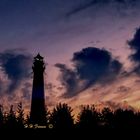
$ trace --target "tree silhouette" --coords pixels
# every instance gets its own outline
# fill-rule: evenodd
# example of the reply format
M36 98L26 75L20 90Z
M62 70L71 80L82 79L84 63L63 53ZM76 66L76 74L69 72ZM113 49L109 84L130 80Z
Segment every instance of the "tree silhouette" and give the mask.
M17 120L18 128L24 128L25 121L24 118L24 111L22 107L22 103L21 102L18 104L17 111Z
M80 112L77 117L77 122L76 120L74 124L74 116L72 115L72 111L73 111L71 107L64 103L60 103L54 107L51 113L50 112L47 107L46 112L46 117L45 124L42 126L46 126L43 128L52 129L58 129L62 130L75 128L78 129L82 129L87 130L85 129L97 130L95 129L105 130L106 128L115 129L121 129L123 130L135 128L139 129L140 127L140 112L137 112L133 110L123 109L119 108L119 109L113 111L109 108L108 107L104 107L101 111L97 111L94 105L90 106L89 105L85 106L82 106L82 108ZM31 123L29 115L28 114L25 120L25 117L24 110L22 106L22 103L19 103L17 107L16 113L13 109L13 105L11 105L8 113L4 112L3 106L1 104L0 107L0 128L38 128L37 125L40 126L40 125Z
M114 128L114 115L110 108L106 107L105 106L102 110L102 114L101 112L102 116L101 118L103 118L101 120L103 124L101 124L105 127L110 128Z
M82 128L86 129L84 128L88 129L89 127L89 129L93 128L97 128L99 126L100 114L101 113L97 112L94 105L92 106L86 105L88 106L83 106L81 111L78 116L78 120L77 125L78 128Z
M136 112L135 114L135 118L134 122L135 128L140 128L140 112Z
M13 105L11 105L10 108L9 113L5 116L6 118L6 122L5 127L8 128L17 128L17 122L15 113L13 109Z
M25 123L24 128L30 128L30 125L31 123L29 114L27 114L25 118Z
M3 111L3 107L4 106L0 105L0 128L2 128L4 123L4 116Z
M48 128L49 124L49 118L51 113L50 112L48 108L47 107L45 108L46 114L46 118L45 122L46 124L46 128Z
M66 104L65 103L63 104L59 103L53 110L50 116L50 123L53 127L55 129L64 129L71 128L69 129L73 128L73 125L74 121L73 117L71 113L72 113L72 111L71 107L70 107Z
M114 113L115 127L118 128L125 128L123 129L129 128L133 128L135 124L134 121L135 123L135 115L133 111L131 110L126 110L128 109L125 110L121 109L117 109Z

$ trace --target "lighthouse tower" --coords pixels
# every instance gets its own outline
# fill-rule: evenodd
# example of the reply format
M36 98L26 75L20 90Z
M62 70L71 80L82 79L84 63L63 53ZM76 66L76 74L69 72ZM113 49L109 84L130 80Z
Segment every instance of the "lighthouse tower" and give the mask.
M46 121L46 116L45 105L44 88L44 75L45 67L44 63L43 58L39 53L35 58L34 56L33 68L32 66L33 72L33 81L32 98L31 105L30 120L32 124L35 124L44 125Z

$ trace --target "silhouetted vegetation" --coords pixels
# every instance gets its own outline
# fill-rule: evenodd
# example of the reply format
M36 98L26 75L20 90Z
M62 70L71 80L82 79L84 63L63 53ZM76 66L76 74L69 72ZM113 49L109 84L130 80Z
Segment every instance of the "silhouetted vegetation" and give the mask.
M72 111L71 107L70 107L66 104L61 104L61 103L57 105L53 110L50 116L50 120L49 118L50 124L52 124L54 129L62 129L73 128L74 124L73 125L74 120L72 114L71 116Z
M78 116L77 127L80 128L89 129L93 128L97 128L99 126L100 120L100 113L96 111L95 107L93 106L91 106L87 105L89 106L83 106L81 111Z
M13 109L13 105L11 105L10 108L9 112L5 114L5 122L4 127L9 128L17 128L17 126L18 122L17 124L16 114Z
M3 108L4 107L0 105L0 128L4 127L3 126L4 120Z
M36 124L32 124L30 121L30 116L24 112L24 110L22 106L22 103L18 103L16 111L14 111L13 105L11 105L8 112L5 112L2 105L0 105L0 128L35 128L58 129L85 129L83 130L92 129L90 130L97 129L107 129L105 128L114 129L123 129L140 128L140 112L138 111L134 111L129 109L125 109L119 108L115 110L111 110L109 107L105 107L101 110L97 110L94 105L88 106L90 105L84 106L83 105L77 116L72 115L72 113L73 109L71 107L64 103L60 103L53 108L52 111L47 109L46 114L46 120L44 124L42 125Z
M22 107L22 103L19 103L17 109L17 123L19 128L24 128L25 121L24 116L24 111Z

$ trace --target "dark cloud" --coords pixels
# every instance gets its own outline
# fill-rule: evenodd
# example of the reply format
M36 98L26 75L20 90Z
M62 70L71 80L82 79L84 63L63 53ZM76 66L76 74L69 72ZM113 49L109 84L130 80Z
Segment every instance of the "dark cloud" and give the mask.
M107 101L105 102L101 102L101 103L103 106L107 106L114 110L116 110L120 108L122 109L135 110L131 105L129 105L127 101L121 102L117 103L119 102Z
M50 82L46 84L45 85L45 89L47 92L48 93L50 94L48 95L53 95L51 94L55 93L56 86L52 83Z
M10 80L10 84L8 88L8 93L13 92L21 83L21 81L27 78L29 78L29 76L31 68L32 64L31 66L32 59L31 55L27 54L26 52L22 52L17 50L10 50L2 52L0 54L0 65L2 68L2 69L6 75L7 75L9 80Z
M90 81L89 82L89 84L92 83L102 80L102 77L104 77L111 79L119 73L121 69L122 65L118 60L112 59L112 57L110 53L107 50L91 47L83 49L82 50L82 51L74 53L73 57L72 62L74 62L74 65L77 72L80 78L81 79ZM106 75L110 75L108 76L106 77Z
M140 29L139 27L136 31L132 40L128 41L128 43L130 47L134 52L134 53L130 55L130 57L131 61L132 61L137 64L136 65L134 68L133 72L137 72L135 73L140 74Z
M87 1L82 2L79 6L74 9L66 14L67 17L71 16L85 10L98 4L99 6L103 6L108 4L112 4L110 3L114 4L118 4L120 6L131 6L135 5L138 0L91 0L87 2ZM118 9L117 6L116 8Z
M139 79L134 81L136 82L134 83L138 83L139 85L140 81Z
M68 13L65 15L68 17L78 13L79 12L80 12L88 8L93 6L93 5L97 3L97 0L93 0L91 1L87 3L88 2L84 3L86 2L80 4L79 6Z
M31 98L31 90L32 84L28 82L27 82L23 85L23 89L22 87L21 91L23 94L23 98L24 98L28 100Z
M77 76L76 72L69 68L64 64L55 64L55 66L59 68L61 73L60 78L59 76L61 83L62 81L62 85L66 87L66 91L67 90L65 95L63 96L67 97L71 97L74 96L78 91L79 93L79 87L78 83L79 85L79 80Z
M119 86L121 87L118 87L116 92L119 93L127 93L132 89L129 87L123 86Z
M66 87L67 91L65 94L66 97L72 97L96 83L105 84L110 83L108 82L113 81L120 72L122 67L122 64L117 60L112 58L112 56L107 50L91 47L87 48L82 49L80 52L78 52L74 53L72 60L71 60L73 64L74 68L74 70L68 68L66 65L62 64L56 64L55 66L60 68L61 74L60 79L63 85Z

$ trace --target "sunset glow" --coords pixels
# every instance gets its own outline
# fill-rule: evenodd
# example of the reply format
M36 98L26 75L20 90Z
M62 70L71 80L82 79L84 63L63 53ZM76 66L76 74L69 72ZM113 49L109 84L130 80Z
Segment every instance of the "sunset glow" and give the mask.
M103 0L19 0L1 0L0 3L0 104L3 104L7 109L12 103L15 107L20 102L22 102L26 112L29 112L31 99L33 76L32 70L33 58L39 52L44 58L46 68L44 76L45 78L45 98L46 106L51 109L60 102L67 103L75 109L74 112L78 111L81 105L94 104L100 107L104 106L108 106L114 109L121 107L126 108L140 109L140 27L140 14L139 10L140 4L140 0L119 0L107 0L106 4Z

